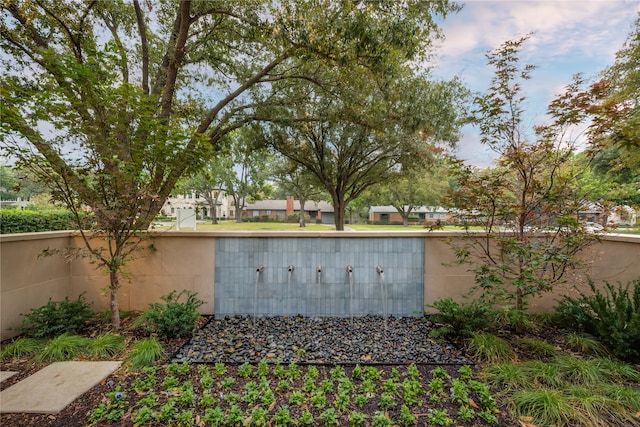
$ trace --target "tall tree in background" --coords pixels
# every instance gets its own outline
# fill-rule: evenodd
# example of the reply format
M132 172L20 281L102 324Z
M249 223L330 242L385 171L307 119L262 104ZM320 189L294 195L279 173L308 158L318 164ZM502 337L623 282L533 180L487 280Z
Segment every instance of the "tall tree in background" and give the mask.
M223 193L225 192L224 186L227 175L233 171L233 164L230 157L225 155L211 158L204 166L203 168L180 184L181 188L187 191L194 191L201 195L206 201L208 206L212 224L217 224L217 206Z
M581 203L576 188L574 169L569 166L574 142L563 138L565 127L559 123L537 128L535 134L529 136L524 126L526 113L523 106L526 97L522 92L521 82L530 78L533 66L519 64L519 53L527 37L507 42L487 55L488 62L496 71L487 93L475 99L475 116L481 132L481 142L498 154L497 167L482 171L458 163L457 174L458 188L451 193L451 201L463 212L462 221L483 226L485 234L468 233L465 238L452 244L460 262L471 264L476 277L476 289L484 299L501 305L511 313L517 327L525 317L529 299L563 282L567 272L577 265L577 253L594 238L583 231L577 216Z
M228 195L232 198L235 211L236 222L242 222L242 214L248 201L261 199L270 196L271 187L267 182L271 172L271 154L265 147L260 146L252 128L242 128L229 135L230 145L230 163L232 167L223 172L223 186Z
M336 230L344 230L346 207L369 187L389 179L394 171L401 169L403 164L411 164L429 156L434 147L443 142L453 144L457 139L461 122L457 105L464 93L457 82L431 82L424 76L398 78L392 81L387 80L372 81L364 76L356 76L351 88L356 88L353 92L343 95L341 99L350 99L348 104L305 86L296 88L295 95L306 97L304 102L290 104L283 114L297 119L292 122L271 124L266 130L268 143L277 151L295 163L299 164L312 173L325 191L330 195L333 204Z
M391 74L404 62L421 60L438 30L435 19L458 9L449 1L368 2L236 0L214 2L202 0L62 1L53 0L31 1L8 0L1 3L0 36L3 72L0 88L2 96L0 134L3 147L45 181L56 187L53 195L75 212L81 230L80 211L87 206L94 215L96 229L105 236L101 244L82 233L87 250L110 275L109 293L113 327L120 328L117 292L120 286L120 271L142 241L138 231L146 229L180 178L199 170L210 153L228 134L254 121L271 120L280 100L279 94L289 82L305 81L329 93L340 94L340 87L351 82L340 78L358 70L370 70L374 75Z
M416 165L391 174L387 180L374 190L376 200L382 205L392 205L402 217L404 227L408 226L408 220L414 209L424 206L436 207L441 205L441 199L445 197L449 189L449 184L444 166L432 161L432 165Z
M302 166L284 158L277 160L274 164L274 169L272 172L272 177L276 182L279 189L284 190L286 196L293 195L299 201L300 205L299 226L302 228L306 227L304 208L307 201L314 200L318 200L325 193L318 187L316 177Z

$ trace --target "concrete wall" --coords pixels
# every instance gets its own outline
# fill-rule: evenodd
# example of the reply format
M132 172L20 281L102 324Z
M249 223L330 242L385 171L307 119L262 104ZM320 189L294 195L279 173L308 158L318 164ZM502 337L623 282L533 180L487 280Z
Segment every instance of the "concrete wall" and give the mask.
M353 313L360 314L380 309L380 290L375 268L378 264L384 267L389 298L399 302L389 304L388 312L399 314L408 307L421 307L445 296L459 299L473 284L473 277L464 266L447 266L454 260L446 240L457 234L450 232L173 232L155 233L151 242L157 250L141 250L126 268L129 275L123 279L118 297L122 310L144 310L148 305L174 289L196 292L205 303L200 313L209 314L240 310L239 305L229 309L218 301L239 290L252 301L256 266L261 263L266 267L260 297L268 299L273 308L290 310L292 304L309 304L308 314L333 315L348 312L339 300L351 298L346 286L348 276L342 275L347 264L354 266L354 284L360 284L353 293L361 292ZM0 235L0 340L16 335L9 329L20 325L21 314L46 304L49 299L62 300L66 296L74 299L84 291L96 310L108 310L106 291L109 277L83 258L67 261L60 255L41 257L42 251L82 246L80 238L69 232L53 232L7 235ZM640 277L640 237L609 235L583 252L587 267L569 277L571 284L557 289L559 293L575 293L571 285L584 286L586 273L598 282L602 280L626 282ZM532 311L545 311L552 307L557 296L548 294L532 301ZM314 287L314 269L320 263L325 269L324 288ZM401 290L415 282L416 268L424 284L410 297ZM246 245L244 253L228 253L227 244ZM283 288L293 286L293 300L283 299ZM289 284L286 267L293 263L296 268ZM316 301L306 301L306 292L315 292ZM265 246L260 250L250 249L256 244ZM215 286L222 295L214 299ZM334 302L321 303L328 298Z
M53 254L57 251L62 251L71 246L72 242L69 232L65 231L44 233L29 233L9 235L0 235L0 339L5 339L18 333L9 329L20 326L22 319L21 314L29 314L31 309L45 305L50 300L62 300L67 296L72 294L70 279L71 265L66 262L61 254ZM45 250L53 255L44 256Z
M343 235L331 232L331 236L309 237L305 233L292 237L216 237L216 286L215 315L221 317L228 314L256 315L299 314L306 316L330 316L345 317L369 314L392 314L398 316L414 315L422 309L423 238L406 236L402 239L359 234L348 237L336 237ZM352 275L347 274L346 266L352 266ZM380 265L383 270L381 275L375 270ZM262 273L256 271L258 266L264 266ZM291 264L293 272L287 271Z

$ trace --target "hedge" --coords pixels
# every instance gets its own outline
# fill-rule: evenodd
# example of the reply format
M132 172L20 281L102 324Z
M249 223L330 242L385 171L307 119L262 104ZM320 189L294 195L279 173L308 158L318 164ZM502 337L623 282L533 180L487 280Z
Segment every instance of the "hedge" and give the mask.
M9 209L0 209L0 234L36 232L40 232L62 230L73 230L78 228L72 213L67 211L61 210L38 211Z

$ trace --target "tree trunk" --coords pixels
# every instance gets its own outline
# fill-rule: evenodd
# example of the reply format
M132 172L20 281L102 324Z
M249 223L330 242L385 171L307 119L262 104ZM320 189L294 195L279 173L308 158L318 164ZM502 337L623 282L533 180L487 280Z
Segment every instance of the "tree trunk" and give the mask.
M110 305L112 317L112 325L115 330L120 330L120 318L119 307L117 299L117 292L119 288L119 279L117 271L110 271Z
M299 225L299 227L303 228L306 227L305 220L305 214L304 207L306 203L305 197L302 194L302 192L299 192L298 197L300 204Z
M345 215L345 205L343 199L338 200L338 198L334 196L333 200L334 206L334 219L335 227L336 231L344 231Z
M217 224L217 217L216 204L216 200L213 200L213 202L209 202L210 207L211 219L212 217L211 222L213 224Z

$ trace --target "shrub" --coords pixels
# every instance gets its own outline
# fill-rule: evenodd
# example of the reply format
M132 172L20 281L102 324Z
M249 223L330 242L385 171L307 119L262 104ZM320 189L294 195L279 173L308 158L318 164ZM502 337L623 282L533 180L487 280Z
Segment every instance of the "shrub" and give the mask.
M581 294L580 298L563 297L559 302L556 308L558 315L563 323L575 329L582 330L597 337L617 356L625 360L636 362L640 361L640 280L635 280L624 286L620 283L615 287L606 281L604 292L597 288L592 280L589 283L592 295Z
M139 369L151 365L165 356L165 352L160 342L154 337L143 339L135 342L132 347L131 351L127 358L127 363L134 369Z
M430 316L434 322L444 324L432 331L431 335L435 337L443 337L451 339L457 339L469 337L476 333L485 329L492 323L493 313L487 304L478 300L474 300L469 303L459 303L450 298L446 298L435 301L431 307L437 309L439 312Z
M91 303L87 303L82 293L76 301L69 301L68 296L62 301L53 301L50 299L46 305L36 309L32 309L28 315L24 315L22 325L16 329L28 336L37 338L57 336L69 332L78 332L84 327L86 322L94 315L91 309Z
M136 321L136 325L144 325L146 328L164 338L179 337L187 335L197 326L200 316L197 310L205 302L196 298L197 293L194 293L184 290L178 293L175 290L160 298L166 303L153 303ZM184 294L187 300L183 302L179 301Z
M71 212L64 210L32 211L34 210L0 209L0 234L38 232L61 230L74 230L78 228L75 218Z

